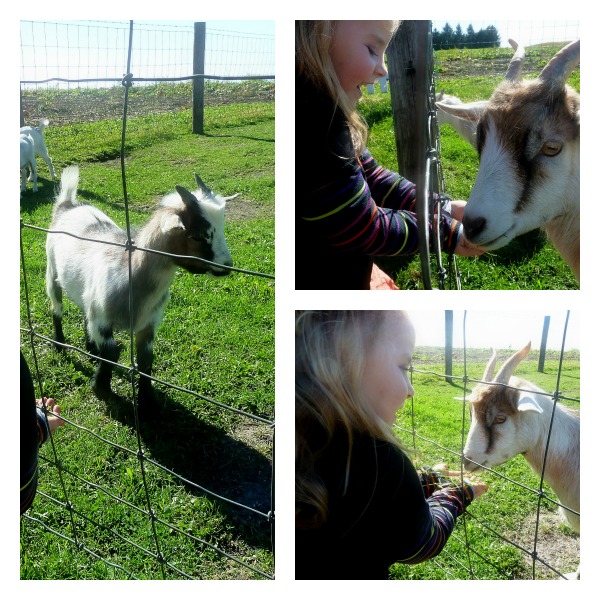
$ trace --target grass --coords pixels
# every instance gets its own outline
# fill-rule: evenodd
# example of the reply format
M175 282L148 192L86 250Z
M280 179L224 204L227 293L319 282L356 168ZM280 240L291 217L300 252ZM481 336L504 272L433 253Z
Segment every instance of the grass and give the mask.
M461 277L462 289L493 290L497 289L558 290L578 289L579 285L567 265L541 232L537 230L519 237L504 248L473 258L455 257ZM438 52L436 89L457 96L465 101L487 99L503 76L510 51L482 49L465 51L451 50ZM441 157L446 193L456 199L468 199L478 171L478 157L476 151L446 124L440 128ZM370 130L369 149L383 167L398 171L396 155L390 95L381 93L377 87L375 94L364 96L359 107L367 122ZM420 258L416 257L384 258L376 259L379 266L391 275L400 289L423 289ZM532 58L527 60L527 78L537 74L557 47L534 49ZM579 70L568 79L569 84L579 91ZM437 267L432 259L431 271L434 287L438 284ZM446 287L455 287L450 279ZM505 60L497 65L498 59Z
M112 383L116 398L108 405L97 400L88 385L94 366L90 358L72 349L60 355L46 342L36 337L34 343L42 394L56 399L69 423L56 432L53 442L42 446L38 495L21 524L21 579L176 579L188 577L206 579L243 579L273 577L274 559L268 513L271 507L272 429L274 414L274 279L237 273L219 280L178 271L155 343L155 378L194 392L194 394L155 383L162 413L136 430L128 366L130 362L129 334L121 331L117 336L123 347L120 359L125 368L116 370ZM195 170L217 194L242 194L226 208L225 233L236 268L274 275L274 108L272 103L255 107L251 120L244 116L247 104L207 109L207 118L218 122L207 136L192 135L190 110L128 119L125 166L132 227L145 222L160 196L172 191L177 184L193 189ZM80 164L80 197L104 211L120 225L125 226L120 159L120 119L48 128L45 136L58 175L67 164ZM21 229L31 317L36 334L51 337L51 317L45 291L45 233L25 227ZM40 162L40 192L22 194L21 213L22 222L39 227L49 226L54 188L45 165ZM78 308L66 300L64 326L67 343L84 348L83 318ZM33 372L38 397L40 391L28 334L21 333L21 346ZM21 327L28 328L23 277L21 281ZM250 414L254 418L219 407L216 402ZM138 457L138 442L144 453L143 472ZM147 515L148 502L157 518L153 521ZM240 508L221 497L255 510ZM155 558L160 551L165 563Z
M532 579L531 558L513 544L532 552L533 536L529 531L536 522L538 494L525 488L539 489L539 480L521 455L480 476L490 489L468 508L469 516L461 517L443 552L436 559L414 566L394 565L390 571L393 579ZM417 348L413 359L415 396L412 406L407 405L398 418L399 435L410 450L417 465L433 465L444 462L452 469L460 470L460 454L463 443L463 419L465 419L465 436L469 426L468 410L457 398L463 398L463 382L447 383L444 376L443 349ZM563 574L575 570L578 564L578 554L564 549L558 558L543 544L546 522L556 517L557 506L543 497L538 556ZM516 374L530 380L550 393L555 390L558 368L558 358L547 355L543 374L537 371L538 351L533 351L519 366ZM579 398L579 354L573 351L564 356L559 392L567 398ZM489 351L471 351L467 353L468 377L474 380L482 376ZM560 525L557 543L574 542L575 535ZM536 578L556 578L555 574L538 563L536 567ZM462 377L462 359L453 367L453 375ZM554 493L544 484L544 492L556 501ZM568 405L579 410L579 402L564 401ZM510 351L499 352L499 362L509 355ZM413 439L413 427L419 436ZM468 393L474 384L468 384Z

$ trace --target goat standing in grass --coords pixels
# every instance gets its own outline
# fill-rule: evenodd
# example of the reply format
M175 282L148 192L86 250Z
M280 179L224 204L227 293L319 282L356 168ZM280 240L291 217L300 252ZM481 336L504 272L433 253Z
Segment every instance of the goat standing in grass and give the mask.
M29 175L33 183L33 192L38 192L37 175L37 169L34 146L34 141L30 134L22 133L20 135L20 161L21 183L21 192L26 191L26 183Z
M462 223L469 242L487 251L503 247L517 236L541 227L579 280L580 248L580 95L565 83L567 78L579 64L580 41L572 42L556 54L544 68L536 80L522 80L521 74L525 51L513 41L509 40L515 51L504 80L494 91L489 101L460 104L437 102L438 108L452 115L468 128L476 126L475 146L480 158L479 171L464 212ZM472 138L465 137L472 144Z
M477 384L469 398L472 421L464 450L463 468L472 473L481 472L483 467L490 468L502 464L521 453L535 472L541 476L547 444L548 446L544 474L544 478L556 494L562 505L561 512L575 531L579 533L580 487L580 420L577 414L556 402L541 389L528 381L512 376L515 369L531 348L531 343L511 356L502 366L497 375L493 377L496 360L495 351L488 363L483 378L484 383ZM548 438L552 418L552 431Z
M127 242L127 234L102 212L90 205L79 203L76 198L79 175L79 168L71 165L62 172L60 191L55 204L50 229L119 245L111 245L79 239L59 233L49 233L47 240L47 259L46 288L51 301L56 346L60 351L65 340L62 328L63 305L62 291L84 312L86 327L86 348L100 359L92 380L92 387L98 398L106 400L111 397L110 383L113 365L118 360L119 348L113 336L113 328L128 329L132 325L136 340L137 367L141 374L138 394L140 410L147 414L155 404L154 394L150 379L153 359L153 343L176 269L182 267L192 273L222 276L229 274L232 260L224 235L224 209L226 198L215 195L196 174L197 191L192 193L182 187L162 200L150 219L135 235L136 248L131 258L131 285L129 281L129 252L124 246ZM170 256L144 251L141 247L175 255ZM133 313L130 319L129 289L131 288ZM205 259L214 264L204 262L193 257Z

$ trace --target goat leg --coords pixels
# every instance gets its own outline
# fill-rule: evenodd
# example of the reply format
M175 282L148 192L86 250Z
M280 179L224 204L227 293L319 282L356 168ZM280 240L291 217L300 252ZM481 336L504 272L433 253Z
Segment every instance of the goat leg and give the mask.
M112 395L110 383L113 369L113 363L117 361L120 353L118 346L112 335L112 328L106 329L100 328L99 332L102 337L102 341L96 345L98 349L99 362L92 379L92 388L96 396L101 400L108 401Z

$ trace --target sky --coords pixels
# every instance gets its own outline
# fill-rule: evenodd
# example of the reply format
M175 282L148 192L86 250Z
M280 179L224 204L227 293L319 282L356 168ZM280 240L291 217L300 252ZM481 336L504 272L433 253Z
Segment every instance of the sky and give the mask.
M94 21L22 20L20 24L20 80L37 81L51 78L74 79L120 79L126 70L129 41L129 21L99 20ZM263 20L207 20L205 74L226 76L261 75L275 75L275 22ZM184 77L192 74L193 21L145 20L133 21L131 73L136 77ZM52 82L51 85L63 87L67 84Z
M453 347L463 348L463 324L465 324L466 347L472 348L519 349L531 341L533 349L539 349L541 341L545 315L550 317L547 345L548 349L561 350L567 310L544 310L453 310ZM417 346L445 346L445 310L409 310L409 314L415 326ZM579 312L570 310L565 345L565 350L580 349Z

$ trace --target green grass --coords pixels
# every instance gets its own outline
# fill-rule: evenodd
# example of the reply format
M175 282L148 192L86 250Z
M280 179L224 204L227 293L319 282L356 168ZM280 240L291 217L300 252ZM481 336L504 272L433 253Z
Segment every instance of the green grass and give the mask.
M133 412L131 383L126 369L117 369L111 382L117 399L108 405L97 400L88 385L94 366L89 357L72 350L59 355L47 342L36 338L35 347L43 395L55 398L69 422L41 450L40 484L35 502L21 522L21 579L175 579L182 578L247 579L273 575L274 559L268 518L225 502L144 460L144 477L137 457L138 439ZM270 509L272 450L272 421L274 417L274 279L237 273L219 280L178 271L156 340L153 377L189 389L203 398L155 383L162 412L155 420L139 427L139 439L145 457L219 495L266 514ZM173 191L176 184L193 189L195 170L217 194L242 194L226 208L225 234L236 268L274 275L274 110L272 102L255 110L252 119L244 121L244 108L233 105L207 110L207 118L219 121L208 136L192 135L190 110L128 120L126 151L127 192L132 226L145 222L160 196ZM58 174L68 164L80 165L80 195L125 227L120 159L120 120L48 128L45 137ZM32 323L36 333L51 338L51 316L45 292L45 233L27 228L21 229ZM49 226L54 188L44 163L39 162L40 192L27 191L21 198L22 222L39 227ZM66 300L64 325L67 342L84 349L83 317L75 305ZM118 332L117 337L123 345L120 362L126 367L130 364L129 333ZM21 333L21 345L39 388L27 334ZM24 286L21 278L21 327L28 328ZM221 408L203 397L256 416L258 420ZM158 520L153 525L145 512L147 499ZM152 558L160 550L169 565ZM53 464L58 457L62 471Z
M462 288L486 290L503 289L551 290L578 289L579 285L569 268L540 230L521 236L503 248L474 258L456 257ZM498 55L499 51L479 50L460 51L450 50L438 52L436 89L457 96L464 101L487 99L503 76L501 72L481 74L473 73L473 66L466 75L459 66L485 62ZM454 199L468 199L478 171L478 159L476 151L447 125L442 125L440 135L442 165L446 192ZM370 134L368 147L378 162L387 168L398 172L390 94L382 94L377 87L375 94L364 96L358 107L369 125ZM400 289L423 289L420 258L416 257L381 258L376 261L383 270L390 274ZM541 54L533 63L540 68L546 63L553 50L541 52L534 49L534 54ZM569 84L579 91L579 70L569 77ZM433 286L438 286L437 267L432 259L431 268ZM449 280L445 287L454 288L453 280Z
M479 477L489 486L489 490L469 507L470 516L461 517L445 549L436 559L414 566L394 565L391 570L391 577L397 579L531 579L531 558L509 542L502 540L498 534L529 551L533 551L533 541L522 532L535 521L537 510L537 495L520 486L539 489L539 479L520 455L490 472L485 472ZM407 404L398 417L399 436L410 450L417 466L447 463L450 469L460 470L460 454L463 443L463 419L465 419L465 437L470 423L468 410L458 398L464 397L462 381L452 384L445 382L443 362L437 362L443 354L443 349L417 348L413 360L415 370L413 377L415 396L412 405ZM543 374L537 371L538 353L533 351L519 366L516 374L530 380L550 393L555 389L559 360L547 356ZM577 352L570 352L563 360L560 388L561 395L571 398L579 398L579 357ZM484 353L479 352L479 360L475 355L467 354L467 377L475 379L480 378L485 366ZM576 569L578 562L578 556L565 556L566 564L556 565L554 556L548 556L538 547L541 558L563 573ZM543 513L556 514L557 506L546 499L542 499ZM557 577L538 564L536 568L536 578ZM463 377L462 361L456 361L452 375ZM573 536L565 525L559 532L566 537ZM556 500L554 493L544 484L544 489L548 496ZM564 401L566 405L579 409L579 402ZM482 521L498 533L493 533L474 519ZM469 565L473 572L472 577L465 565ZM467 540L472 552L465 550ZM413 427L419 437L413 439ZM468 384L467 393L472 389L473 384ZM509 356L507 350L500 356Z

